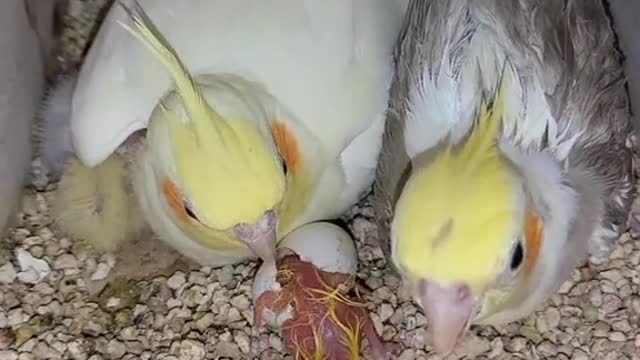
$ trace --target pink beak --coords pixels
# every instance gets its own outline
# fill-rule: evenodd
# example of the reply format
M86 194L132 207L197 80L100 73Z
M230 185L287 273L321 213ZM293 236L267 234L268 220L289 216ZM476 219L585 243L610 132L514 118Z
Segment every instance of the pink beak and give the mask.
M277 216L273 210L268 211L253 224L242 223L235 226L233 230L235 234L241 241L245 242L250 249L260 258L266 263L271 263L275 265L276 257L277 235Z
M474 307L474 301L469 287L463 284L456 284L443 287L436 283L424 279L419 282L419 291L417 297L424 311L428 321L428 335L436 351L442 355L446 355L452 352L461 337L468 328Z

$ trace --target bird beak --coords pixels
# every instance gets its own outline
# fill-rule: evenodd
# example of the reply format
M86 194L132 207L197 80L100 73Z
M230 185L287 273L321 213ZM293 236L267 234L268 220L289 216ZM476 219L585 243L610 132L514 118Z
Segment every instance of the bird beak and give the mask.
M241 241L245 242L255 255L259 257L266 263L272 263L275 265L276 256L277 234L277 216L273 210L268 211L253 224L244 223L236 225L233 230L235 234Z
M419 281L417 299L423 309L428 322L428 335L432 344L437 352L442 355L447 355L453 351L458 341L469 327L472 314L474 307L474 301L468 286L461 284L457 284L446 286L442 286L434 282L424 279Z

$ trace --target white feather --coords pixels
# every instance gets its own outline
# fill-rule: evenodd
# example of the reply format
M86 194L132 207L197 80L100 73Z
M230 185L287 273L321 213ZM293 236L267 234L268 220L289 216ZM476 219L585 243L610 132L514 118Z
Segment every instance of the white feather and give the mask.
M445 137L450 134L453 142L457 142L468 132L482 99L481 94L490 94L494 91L500 77L503 64L507 61L506 76L511 77L511 86L505 100L505 111L503 136L524 149L538 147L547 127L550 148L556 149L556 156L561 159L566 157L577 137L558 132L557 119L553 118L540 78L536 75L544 72L537 68L537 73L531 74L530 69L521 69L510 63L501 42L494 29L481 26L473 36L470 43L463 50L461 69L455 74L451 61L446 55L438 73L434 76L430 76L426 68L417 87L411 88L408 103L409 110L405 130L405 144L408 154L412 158L436 145Z
M386 109L387 89L391 77L390 52L398 32L404 8L401 1L391 2L383 0L328 0L320 2L289 0L252 1L248 0L192 0L188 5L168 0L142 0L141 5L178 52L192 73L232 73L260 83L316 135L332 154L338 155L355 136L365 130ZM125 20L123 9L115 5L108 14L82 69L73 102L72 117L73 142L80 159L90 166L102 161L133 131L146 127L149 116L159 97L169 89L171 81L165 70L140 43L124 30L118 22Z

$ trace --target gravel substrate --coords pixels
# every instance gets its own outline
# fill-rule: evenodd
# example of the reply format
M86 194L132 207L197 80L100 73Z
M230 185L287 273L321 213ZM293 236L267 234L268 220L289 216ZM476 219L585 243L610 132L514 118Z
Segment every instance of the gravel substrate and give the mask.
M253 309L250 296L251 282L256 266L252 263L218 269L180 270L167 275L132 281L117 280L99 294L94 287L119 268L115 254L98 253L57 233L47 211L55 184L49 184L35 160L32 183L26 190L18 224L0 244L0 296L0 360L59 359L95 360L104 359L244 359L261 358L282 359L283 344L276 334L268 334L271 352L263 351L264 345L253 326ZM466 342L465 354L455 354L448 358L493 359L601 359L605 360L640 359L640 245L635 234L624 234L608 263L599 266L591 265L580 269L544 307L524 321L497 328L476 328ZM377 233L372 221L372 209L363 201L345 218L358 242L361 261L359 275L372 291L364 296L371 306L375 326L385 340L402 344L397 360L439 359L425 343L425 318L399 287L399 279L388 270L380 249L373 245ZM70 0L63 36L65 43L59 58L62 72L71 70L79 63L86 40L106 0Z

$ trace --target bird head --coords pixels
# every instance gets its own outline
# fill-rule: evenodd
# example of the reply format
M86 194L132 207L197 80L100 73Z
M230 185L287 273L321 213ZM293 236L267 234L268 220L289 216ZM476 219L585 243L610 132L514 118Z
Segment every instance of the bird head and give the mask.
M165 97L152 116L152 121L147 133L147 144L149 150L162 155L156 157L159 186L168 205L167 210L176 224L193 239L207 247L230 250L244 243L266 262L274 261L279 208L286 189L286 166L275 147L270 133L257 128L252 120L241 118L225 118L217 112L205 101L190 105L203 107L198 115L182 109L188 106L175 92Z
M492 100L482 103L473 126L466 137L456 144L447 141L413 160L413 169L396 205L394 218L391 226L392 260L410 286L415 301L422 307L429 322L429 334L436 349L442 353L451 352L462 335L474 321L495 311L506 304L515 293L512 289L519 277L525 276L535 262L540 248L542 223L530 205L521 174L499 147L498 138L502 122L506 81L503 80Z
M162 99L152 115L147 135L147 149L157 154L153 166L171 218L190 237L206 246L224 250L233 250L244 244L266 262L274 262L277 239L277 208L285 195L286 179L284 162L274 143L274 131L267 126L259 127L250 119L240 116L236 118L224 118L206 99L207 84L198 83L189 72L173 48L136 3L132 9L125 8L134 26L135 31L124 25L134 35L162 62L171 74L175 83L175 89Z

